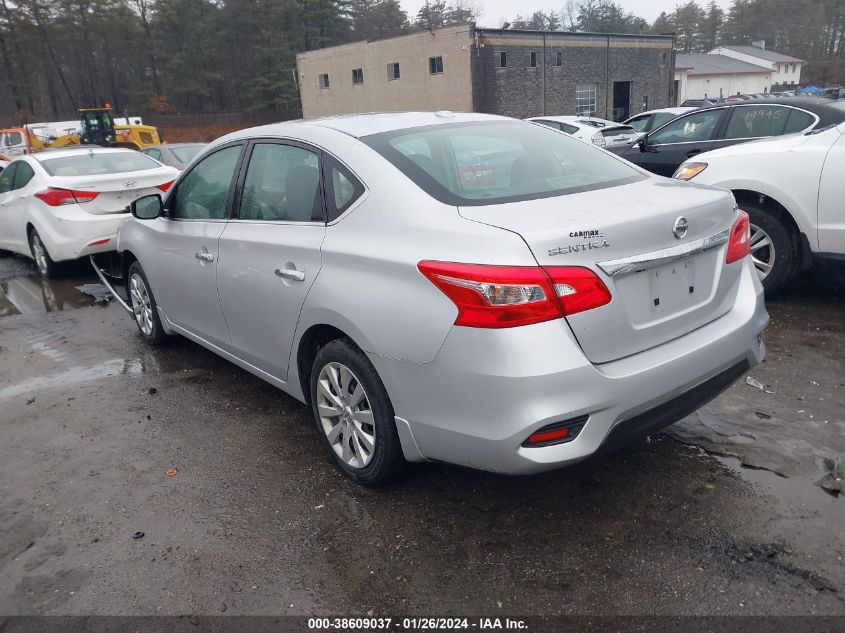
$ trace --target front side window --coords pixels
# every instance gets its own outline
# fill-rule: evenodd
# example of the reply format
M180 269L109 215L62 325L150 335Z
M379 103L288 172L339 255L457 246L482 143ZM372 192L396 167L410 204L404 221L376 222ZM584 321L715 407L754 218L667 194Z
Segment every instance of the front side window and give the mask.
M5 146L9 147L23 144L22 132L9 132L5 134Z
M23 188L31 181L35 174L34 170L32 168L28 163L22 161L18 163L18 167L15 175L14 188L15 190Z
M275 143L259 143L254 146L247 170L238 217L243 220L294 222L308 222L322 220L322 199L320 193L320 180L319 157L315 152L295 146Z
M664 112L660 113L654 113L652 123L650 129L654 129L675 118L677 115L671 113Z
M507 63L507 51L501 51L497 53L498 60L497 58L498 68L506 68L508 64Z
M320 89L328 89L329 87L329 75L327 74L320 74L319 77L319 85Z
M429 58L430 74L443 74L443 60L442 56L438 56Z
M647 178L635 168L589 145L556 132L541 125L531 125L524 122L485 122L442 125L394 131L365 136L361 140L377 151L434 198L451 205L485 205L548 197L614 186Z
M235 145L216 151L196 164L179 183L171 207L169 217L176 219L205 220L216 220L225 219L227 202L236 168L243 146Z
M15 173L20 162L20 161L12 163L0 173L0 194L7 193L13 190L13 188L15 177Z
M159 163L147 156L138 152L128 151L114 151L102 153L80 153L60 158L40 159L41 166L52 176L92 176L143 171L162 168Z
M363 75L363 68L357 68L352 70L352 77L354 85L359 85L363 84L364 80Z
M388 81L396 80L400 78L400 67L399 63L392 63L387 65Z
M649 144L664 144L690 142L698 142L710 140L722 115L722 109L694 113L680 118L668 124L649 137Z
M589 83L587 84L576 84L576 114L579 116L594 116L596 112L596 83Z

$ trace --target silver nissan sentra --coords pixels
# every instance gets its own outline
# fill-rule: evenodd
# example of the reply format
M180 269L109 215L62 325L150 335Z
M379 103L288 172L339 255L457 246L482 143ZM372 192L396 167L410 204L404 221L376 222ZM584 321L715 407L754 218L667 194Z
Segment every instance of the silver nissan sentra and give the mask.
M393 477L407 461L436 460L504 473L533 473L569 464L670 424L709 401L765 356L761 334L768 320L760 284L750 260L748 219L728 191L656 177L599 149L536 124L490 115L442 112L354 115L283 123L245 130L221 138L195 159L162 199L157 194L136 200L118 238L119 260L101 273L135 317L142 336L153 345L179 333L311 405L318 432L338 466L355 481L370 485Z

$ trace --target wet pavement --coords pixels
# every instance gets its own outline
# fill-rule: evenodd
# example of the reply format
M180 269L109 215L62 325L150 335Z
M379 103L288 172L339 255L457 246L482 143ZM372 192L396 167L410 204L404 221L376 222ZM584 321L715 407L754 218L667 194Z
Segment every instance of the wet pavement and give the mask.
M322 451L307 408L267 384L184 339L155 350L144 346L128 316L116 304L100 305L76 288L94 282L87 273L51 284L34 277L24 259L0 259L0 358L0 613L7 614L445 614L845 614L845 497L816 483L826 479L829 488L845 455L845 293L832 291L827 277L802 281L794 293L770 305L772 323L766 335L770 358L749 374L762 390L741 380L716 401L667 430L617 453L547 474L525 478L504 477L437 464L414 465L400 482L383 489L363 489L343 478Z

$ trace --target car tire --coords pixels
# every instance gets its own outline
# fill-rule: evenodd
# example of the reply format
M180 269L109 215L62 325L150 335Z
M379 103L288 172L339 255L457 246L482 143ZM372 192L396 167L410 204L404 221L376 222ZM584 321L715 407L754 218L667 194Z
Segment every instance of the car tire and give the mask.
M751 226L751 257L768 297L773 297L784 290L795 275L798 267L800 248L797 234L766 208L755 204L742 204L741 208L748 213Z
M374 367L360 349L346 338L332 340L319 350L313 363L310 379L311 406L317 428L323 443L339 468L354 481L363 485L376 485L385 483L395 478L406 464L397 432L393 408L386 390Z
M127 276L127 290L129 297L129 305L132 310L135 321L141 335L150 346L158 346L164 343L168 337L161 323L157 308L157 304L147 279L140 264L136 261L130 265Z
M61 276L63 270L61 266L52 259L48 251L36 229L32 228L29 233L29 242L30 252L38 270L41 275L47 278L54 279Z

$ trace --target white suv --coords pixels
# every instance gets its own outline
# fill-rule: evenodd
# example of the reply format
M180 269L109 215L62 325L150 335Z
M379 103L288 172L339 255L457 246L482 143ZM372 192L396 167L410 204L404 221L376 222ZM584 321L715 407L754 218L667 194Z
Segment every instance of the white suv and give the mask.
M731 146L701 154L681 165L673 177L726 188L733 192L740 207L749 214L751 222L751 252L753 261L767 292L772 294L783 288L797 272L822 262L845 262L845 128L845 123L799 134Z

